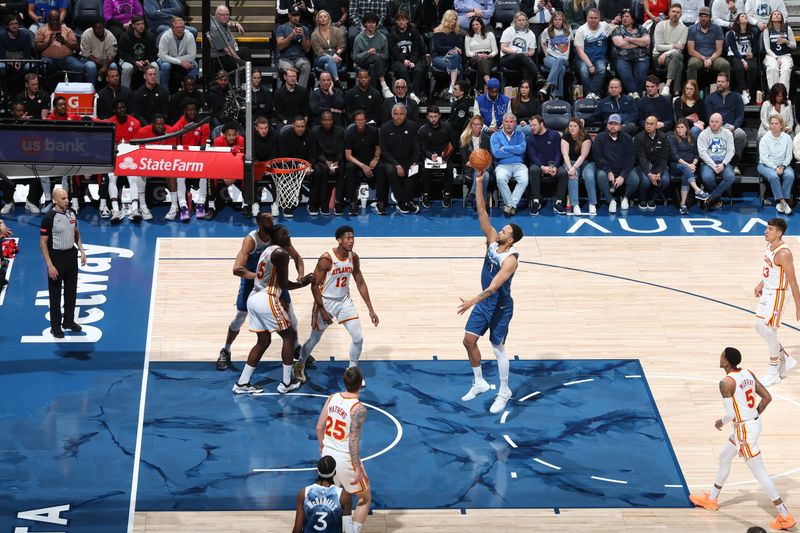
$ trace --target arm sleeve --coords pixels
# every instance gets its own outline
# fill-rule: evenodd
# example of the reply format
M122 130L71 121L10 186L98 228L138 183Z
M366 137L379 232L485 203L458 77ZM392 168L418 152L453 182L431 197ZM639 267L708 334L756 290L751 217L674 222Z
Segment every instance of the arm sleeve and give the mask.
M787 29L789 44L788 46L792 49L796 49L797 45L793 31L791 27L787 25Z
M727 424L735 419L735 414L733 402L733 397L723 398L723 402L725 409L725 414L722 418L723 424Z

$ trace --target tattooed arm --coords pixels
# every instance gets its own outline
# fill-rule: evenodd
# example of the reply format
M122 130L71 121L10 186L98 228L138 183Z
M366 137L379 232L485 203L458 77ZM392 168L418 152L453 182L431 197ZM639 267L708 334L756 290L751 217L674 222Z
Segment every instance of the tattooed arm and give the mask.
M351 427L349 437L350 458L355 474L354 485L359 483L362 479L362 465L360 457L360 441L361 433L367 412L365 407L360 403L355 406L351 412Z

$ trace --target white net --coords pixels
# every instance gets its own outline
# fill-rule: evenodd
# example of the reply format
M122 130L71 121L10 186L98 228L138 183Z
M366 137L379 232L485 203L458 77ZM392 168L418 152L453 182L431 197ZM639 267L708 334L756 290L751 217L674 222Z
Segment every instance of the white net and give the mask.
M276 194L276 203L284 208L295 208L299 203L301 186L306 174L310 167L309 162L299 159L275 159L269 162L267 169L267 173L271 175L275 184Z

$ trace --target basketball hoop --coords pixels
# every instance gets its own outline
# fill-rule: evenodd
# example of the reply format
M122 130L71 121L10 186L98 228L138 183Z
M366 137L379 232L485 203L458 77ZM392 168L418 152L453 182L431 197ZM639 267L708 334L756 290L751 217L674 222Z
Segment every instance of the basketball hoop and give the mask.
M267 162L265 166L265 172L271 175L275 184L276 193L276 197L273 202L273 206L279 206L284 208L293 208L297 206L299 202L299 192L304 178L310 168L310 163L302 159L294 158L276 158Z

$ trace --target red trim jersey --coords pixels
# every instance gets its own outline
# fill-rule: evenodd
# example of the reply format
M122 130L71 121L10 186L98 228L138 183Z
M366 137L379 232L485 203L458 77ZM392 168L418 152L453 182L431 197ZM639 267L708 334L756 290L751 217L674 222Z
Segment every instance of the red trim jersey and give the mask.
M349 445L349 438L351 427L351 414L353 410L361 401L357 398L345 397L341 392L331 395L329 398L324 436L323 441L323 446L342 453L349 454L350 450Z

